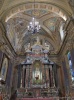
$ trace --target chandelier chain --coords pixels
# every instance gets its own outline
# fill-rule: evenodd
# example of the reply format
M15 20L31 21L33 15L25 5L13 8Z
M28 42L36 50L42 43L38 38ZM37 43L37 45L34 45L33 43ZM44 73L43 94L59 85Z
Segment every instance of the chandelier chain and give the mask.
M28 30L29 33L38 33L41 27L40 27L39 23L36 19L35 14L35 0L34 1L34 8L33 13L34 11L32 21L29 23Z

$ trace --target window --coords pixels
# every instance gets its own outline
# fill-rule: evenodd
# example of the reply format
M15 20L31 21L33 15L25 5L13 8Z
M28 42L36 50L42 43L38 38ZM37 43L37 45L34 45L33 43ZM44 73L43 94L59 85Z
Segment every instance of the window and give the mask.
M71 59L71 53L69 51L67 55L69 64L71 76L72 82L74 82L74 76L73 65Z
M60 32L61 40L65 39L64 38L64 33L63 29L64 23L60 26Z

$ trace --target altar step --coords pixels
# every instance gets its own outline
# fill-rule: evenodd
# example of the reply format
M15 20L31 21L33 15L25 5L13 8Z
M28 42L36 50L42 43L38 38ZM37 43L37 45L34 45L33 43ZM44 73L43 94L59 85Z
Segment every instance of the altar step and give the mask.
M20 99L17 98L16 100L59 100L59 98L57 97L53 98L53 97L48 98L44 98L40 97L41 98L18 98Z

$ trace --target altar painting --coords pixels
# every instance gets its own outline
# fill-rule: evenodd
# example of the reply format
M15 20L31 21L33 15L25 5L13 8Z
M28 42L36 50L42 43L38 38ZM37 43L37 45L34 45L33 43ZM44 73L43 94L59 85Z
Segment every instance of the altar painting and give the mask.
M33 78L33 84L41 84L42 82L42 73L41 66L41 62L39 61L35 61L33 65L33 70L32 74Z

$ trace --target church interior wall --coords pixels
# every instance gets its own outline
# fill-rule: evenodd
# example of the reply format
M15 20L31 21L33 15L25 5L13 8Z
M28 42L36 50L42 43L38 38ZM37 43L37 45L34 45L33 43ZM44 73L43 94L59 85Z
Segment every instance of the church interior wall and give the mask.
M57 66L58 78L58 87L61 91L61 94L64 98L65 96L69 96L73 97L74 95L74 83L72 81L70 70L70 68L68 59L67 55L69 51L71 54L71 58L73 67L74 69L74 2L73 0L69 0L69 4L73 12L72 17L69 18L67 22L65 22L64 29L65 34L66 32L65 36L64 40L65 39L62 43L62 46L60 50L59 54L55 55L57 56L51 57L50 57L51 55L49 54L49 59L57 64L58 68ZM6 39L8 37L5 37L6 31L4 27L0 21L0 76L2 72L2 64L4 57L3 59L4 55L8 60L8 64L7 71L5 75L5 79L3 85L4 83L6 90L4 91L11 95L18 87L19 90L21 82L21 77L24 77L21 74L21 73L23 69L22 67L22 70L20 65L18 65L16 66L14 57L17 57L13 55L13 51L9 43L8 45L5 44L10 42ZM46 70L47 75L46 73L47 76L48 74L48 70ZM30 75L30 79L32 78ZM11 50L9 48L10 46ZM47 79L49 78L47 77L46 77ZM23 86L25 85L23 84L22 84ZM43 46L45 45L44 43ZM28 85L27 81L26 82ZM44 42L43 40L42 42ZM18 61L17 63L19 63ZM19 77L20 75L20 79ZM31 75L31 72L30 73ZM44 72L43 73L44 75Z
M65 79L64 80L65 76L64 78L64 72L63 74L64 70L62 68L63 67L62 62L63 60L65 62L65 66L67 70L68 77L69 81L69 85L68 88L69 86L68 90L70 91L66 91L66 87L65 89L66 84L64 84L64 87L65 93L66 95L70 95L73 96L74 95L74 91L73 90L71 77L69 64L67 54L70 50L70 53L73 49L74 50L74 25L73 20L70 20L69 24L66 26L66 30L65 30L67 33L68 34L66 38L66 41L65 41L63 49L60 55L61 61L61 70L63 81L62 79L63 83L64 83ZM73 61L72 63L74 63ZM71 54L71 56L72 56L72 55ZM67 79L66 78L66 80L67 80ZM63 87L62 88L63 90ZM69 93L68 94L68 92L69 92ZM74 51L73 51L73 52L74 52Z

